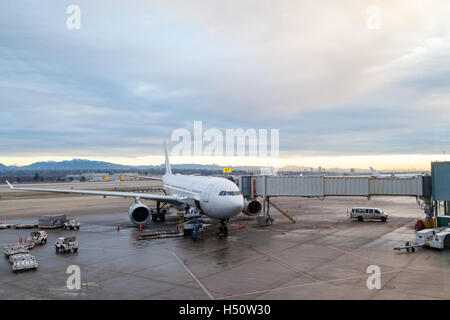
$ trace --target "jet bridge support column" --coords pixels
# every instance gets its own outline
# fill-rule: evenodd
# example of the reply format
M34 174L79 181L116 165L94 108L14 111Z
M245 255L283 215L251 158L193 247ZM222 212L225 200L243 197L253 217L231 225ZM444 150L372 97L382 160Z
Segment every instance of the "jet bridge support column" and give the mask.
M258 226L263 227L272 225L273 220L274 219L270 218L269 212L270 206L269 198L267 195L267 176L264 176L263 181L263 199L262 210L260 214L258 215L257 220Z
M436 226L436 219L438 207L436 201L432 200L432 199L431 195L424 195L419 197L417 200L419 207L423 209L425 214L425 219L421 220L426 228L431 228Z
M424 207L423 208L425 212L426 215L425 220L428 221L432 221L435 216L435 210L434 201L432 201L431 197L421 197L424 203Z

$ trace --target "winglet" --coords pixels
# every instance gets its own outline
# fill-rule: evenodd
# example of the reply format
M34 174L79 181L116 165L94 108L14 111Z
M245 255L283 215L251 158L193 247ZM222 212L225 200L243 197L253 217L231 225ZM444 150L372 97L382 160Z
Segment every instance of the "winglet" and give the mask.
M169 161L169 159L167 149L166 142L164 139L164 144L165 158L165 162L166 172L164 172L168 175L172 175L171 167Z
M15 189L14 188L7 180L5 180L8 185L11 189Z

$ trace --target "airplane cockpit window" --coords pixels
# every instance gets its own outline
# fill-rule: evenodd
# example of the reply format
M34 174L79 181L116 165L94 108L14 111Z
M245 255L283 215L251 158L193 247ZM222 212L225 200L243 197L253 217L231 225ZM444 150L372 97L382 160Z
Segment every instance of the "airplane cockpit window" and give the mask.
M221 191L219 194L219 196L226 196L226 195L230 196L241 195L241 192L239 191Z
M227 191L226 194L229 195L233 196L242 194L239 192L241 191Z

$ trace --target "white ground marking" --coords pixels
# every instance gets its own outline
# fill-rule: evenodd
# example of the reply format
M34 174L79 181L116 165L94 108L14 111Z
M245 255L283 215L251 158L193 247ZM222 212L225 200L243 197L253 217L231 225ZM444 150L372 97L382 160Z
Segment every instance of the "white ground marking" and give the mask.
M212 300L216 299L214 297L209 291L200 281L195 275L186 265L178 255L174 252L172 252L172 253L183 266L191 276L199 285L208 296Z

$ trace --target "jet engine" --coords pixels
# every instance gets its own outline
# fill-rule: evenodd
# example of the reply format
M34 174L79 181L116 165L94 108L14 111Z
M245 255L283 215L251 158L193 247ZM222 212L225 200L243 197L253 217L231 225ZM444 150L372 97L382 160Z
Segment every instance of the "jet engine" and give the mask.
M250 216L254 216L260 213L262 209L262 206L260 202L256 200L249 199L245 199L244 202L243 214Z
M130 207L129 212L129 217L132 223L133 223L137 225L142 225L147 224L150 220L151 217L149 208L140 202L136 202Z

